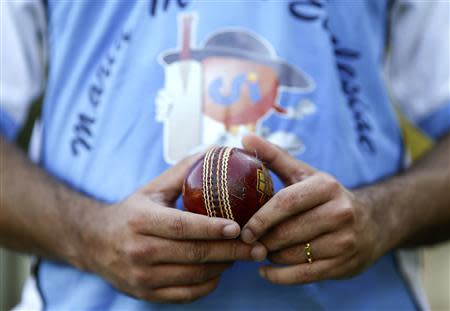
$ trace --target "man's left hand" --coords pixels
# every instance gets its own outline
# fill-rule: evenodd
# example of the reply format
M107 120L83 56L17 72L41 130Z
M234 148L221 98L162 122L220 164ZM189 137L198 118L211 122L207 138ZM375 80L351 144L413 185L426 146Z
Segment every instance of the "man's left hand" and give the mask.
M249 135L243 139L244 148L255 153L284 182L285 187L281 190L249 220L242 230L241 238L245 243L262 242L270 252L268 258L274 263L283 265L260 267L260 274L269 281L278 284L298 284L330 279L348 278L357 274L365 269L388 250L380 223L372 212L370 196L360 191L352 192L345 188L331 175L318 171L304 163L293 158L284 151L255 135Z

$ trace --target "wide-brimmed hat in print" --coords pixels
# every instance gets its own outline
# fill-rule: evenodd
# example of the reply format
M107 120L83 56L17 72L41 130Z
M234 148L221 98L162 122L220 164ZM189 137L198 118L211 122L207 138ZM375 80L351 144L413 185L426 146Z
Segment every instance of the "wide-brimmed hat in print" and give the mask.
M247 31L239 30L228 30L215 33L205 43L203 49L192 49L189 58L201 61L207 57L216 56L229 57L249 60L269 66L278 74L278 79L281 86L298 89L303 91L311 88L312 84L311 80L304 72L292 65L276 57L264 40L255 34ZM169 64L180 60L180 52L170 52L161 56L164 63Z

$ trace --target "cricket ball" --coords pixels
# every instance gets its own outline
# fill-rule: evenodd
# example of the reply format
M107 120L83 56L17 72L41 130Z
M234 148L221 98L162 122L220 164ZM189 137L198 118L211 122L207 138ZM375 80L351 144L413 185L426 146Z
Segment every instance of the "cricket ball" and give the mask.
M192 166L184 181L182 194L184 206L188 211L213 217L220 217L234 220L242 227L260 207L264 205L273 195L273 184L269 172L261 161L249 153L239 148L225 147L217 147L211 149Z

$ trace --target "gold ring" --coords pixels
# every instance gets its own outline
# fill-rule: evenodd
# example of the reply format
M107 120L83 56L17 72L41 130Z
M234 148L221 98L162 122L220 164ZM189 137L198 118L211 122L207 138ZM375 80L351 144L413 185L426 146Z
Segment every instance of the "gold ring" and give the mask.
M313 262L312 251L311 245L310 243L306 243L305 248L304 246L304 250L308 263L312 264L311 263Z

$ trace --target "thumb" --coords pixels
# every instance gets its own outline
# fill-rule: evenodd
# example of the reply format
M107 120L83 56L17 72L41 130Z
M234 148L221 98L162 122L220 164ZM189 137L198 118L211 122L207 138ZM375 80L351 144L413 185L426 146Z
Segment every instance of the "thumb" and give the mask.
M315 173L315 169L305 163L290 156L286 151L262 138L253 134L249 134L243 138L242 142L244 149L254 154L268 166L282 181L287 186L296 183Z
M195 154L184 159L179 162L164 172L152 181L143 187L142 190L144 193L159 201L170 205L170 204L174 203L181 193L184 180L189 171L192 166L201 156L201 154Z

